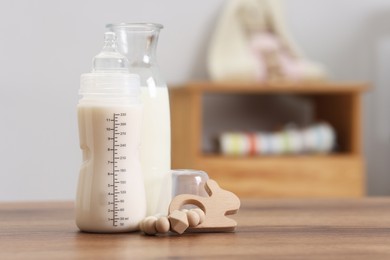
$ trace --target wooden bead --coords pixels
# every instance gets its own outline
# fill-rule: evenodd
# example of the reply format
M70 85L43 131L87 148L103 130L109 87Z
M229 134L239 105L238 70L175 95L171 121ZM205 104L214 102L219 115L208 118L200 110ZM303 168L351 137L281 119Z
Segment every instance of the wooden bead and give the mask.
M157 233L156 226L157 217L153 216L148 216L150 217L145 218L143 222L143 230L145 234L151 235L155 235Z
M189 227L195 227L199 224L200 220L200 217L197 212L193 211L187 211L186 213L189 225Z
M169 218L165 216L161 216L156 222L155 226L158 233L167 233L170 229L170 223L168 219Z
M149 217L145 217L140 223L139 226L140 230L144 232L145 226L145 224L146 220L150 219L151 216L147 216Z
M187 217L186 213L183 212L179 210L175 210L169 215L169 219L171 228L171 230L179 234L182 234L189 226Z
M205 215L204 211L199 208L193 208L195 209L191 209L191 211L196 212L199 216L200 219L199 224L203 223L205 219Z
M144 229L144 220L145 220L144 218L141 222L140 220L139 227L140 231L142 231L143 233Z

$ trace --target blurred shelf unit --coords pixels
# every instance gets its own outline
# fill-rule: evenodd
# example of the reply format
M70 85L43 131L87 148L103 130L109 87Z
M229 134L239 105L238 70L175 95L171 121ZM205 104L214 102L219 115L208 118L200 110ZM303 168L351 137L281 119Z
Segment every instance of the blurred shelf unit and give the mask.
M188 168L204 170L224 188L233 192L242 197L359 197L364 195L365 168L362 150L362 94L369 89L369 85L362 83L339 83L327 82L305 83L276 83L264 84L192 82L184 85L175 87L170 89L170 95L172 130L172 168ZM338 152L327 155L292 155L270 156L229 156L205 153L202 150L203 116L205 112L202 101L207 94L238 95L289 95L300 96L310 99L314 106L315 119L324 120L328 122L335 128L340 148Z

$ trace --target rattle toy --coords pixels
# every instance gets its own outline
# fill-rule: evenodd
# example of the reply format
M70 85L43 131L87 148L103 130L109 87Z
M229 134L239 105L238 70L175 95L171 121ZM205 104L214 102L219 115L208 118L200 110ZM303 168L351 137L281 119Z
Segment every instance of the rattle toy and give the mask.
M144 219L140 224L140 228L145 234L152 235L159 233L167 233L168 231L172 231L181 234L185 232L229 232L234 231L237 225L236 221L226 216L228 215L232 215L238 212L240 205L240 201L238 197L231 192L224 190L213 180L208 180L205 185L205 189L209 197L204 197L188 194L182 194L175 197L171 202L168 211L169 215L160 217L150 216ZM190 210L184 209L180 209L185 205L193 205L199 207Z

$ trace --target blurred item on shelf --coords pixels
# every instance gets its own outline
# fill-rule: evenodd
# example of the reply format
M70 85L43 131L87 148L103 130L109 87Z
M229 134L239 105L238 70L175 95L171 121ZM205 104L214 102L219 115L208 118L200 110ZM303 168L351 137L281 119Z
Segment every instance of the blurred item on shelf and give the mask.
M297 46L288 33L284 21L280 0L230 0L226 5L224 10L220 17L209 47L208 62L208 68L211 79L217 81L224 81L229 80L259 82L279 80L300 81L313 81L326 79L326 72L322 65L307 60Z
M336 140L335 132L333 127L327 123L319 123L308 127L300 129L294 128L286 128L285 130L276 132L263 132L247 133L243 132L225 133L219 137L221 152L226 155L270 155L293 154L320 153L330 153L335 146Z

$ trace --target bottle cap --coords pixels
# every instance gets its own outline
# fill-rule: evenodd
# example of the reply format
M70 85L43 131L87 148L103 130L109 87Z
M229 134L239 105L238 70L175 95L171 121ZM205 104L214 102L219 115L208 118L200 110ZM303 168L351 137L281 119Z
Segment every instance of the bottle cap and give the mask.
M92 72L81 75L81 85L79 93L82 95L87 94L117 94L131 96L139 96L140 92L140 78L138 74L129 74L129 63L126 57L119 53L116 46L116 35L112 32L106 32L104 38L105 42L102 51L94 57L93 61Z
M92 61L93 65L93 72L109 73L112 72L128 72L129 68L129 63L128 59L117 51L116 36L114 32L106 32L104 35L104 44L103 48L100 53L95 56Z
M209 178L206 172L198 170L184 169L178 169L176 170L172 170L172 198L178 195L183 194L191 194L205 197L209 197L204 187L206 182Z

